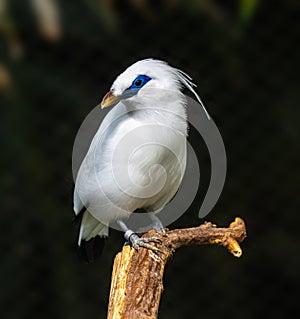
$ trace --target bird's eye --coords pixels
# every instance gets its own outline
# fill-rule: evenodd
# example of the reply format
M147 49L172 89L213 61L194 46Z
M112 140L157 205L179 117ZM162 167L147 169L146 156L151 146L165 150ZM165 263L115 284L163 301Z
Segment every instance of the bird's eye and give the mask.
M152 79L151 77L144 75L138 75L132 83L132 85L125 90L127 91L131 91L136 92L141 88L148 82Z
M137 79L134 81L134 85L137 87L141 87L143 82L141 79Z

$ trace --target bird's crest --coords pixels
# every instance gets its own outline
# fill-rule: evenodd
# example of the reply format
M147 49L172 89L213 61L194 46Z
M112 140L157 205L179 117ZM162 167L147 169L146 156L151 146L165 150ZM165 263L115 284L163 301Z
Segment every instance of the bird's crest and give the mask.
M205 107L204 104L199 96L193 88L198 86L196 84L192 82L192 79L188 74L181 70L177 68L175 68L171 66L166 62L161 60L157 60L152 58L148 58L137 62L136 64L151 63L153 63L153 66L159 66L167 68L168 70L173 76L175 80L181 87L185 87L191 92L192 92L196 99L200 104L204 111L208 119L210 120L210 116Z

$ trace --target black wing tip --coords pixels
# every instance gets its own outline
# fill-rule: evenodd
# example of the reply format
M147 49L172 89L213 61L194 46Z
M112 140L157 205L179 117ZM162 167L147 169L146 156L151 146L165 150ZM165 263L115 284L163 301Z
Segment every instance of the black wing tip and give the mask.
M96 261L101 255L103 251L105 245L106 239L106 237L104 237L96 236L96 237L89 240L88 241L84 240L81 241L81 245L78 248L78 253L79 259L88 263L92 263Z

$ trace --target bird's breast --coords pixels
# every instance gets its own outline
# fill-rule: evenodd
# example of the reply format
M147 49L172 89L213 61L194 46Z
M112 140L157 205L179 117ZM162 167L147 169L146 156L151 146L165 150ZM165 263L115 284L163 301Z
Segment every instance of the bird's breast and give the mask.
M159 121L155 118L138 118L126 115L111 127L104 139L97 135L82 165L77 182L80 195L84 203L92 207L94 217L108 218L125 213L131 213L137 208L154 206L156 210L162 208L174 195L178 189L184 174L186 163L186 137L183 132L165 121Z

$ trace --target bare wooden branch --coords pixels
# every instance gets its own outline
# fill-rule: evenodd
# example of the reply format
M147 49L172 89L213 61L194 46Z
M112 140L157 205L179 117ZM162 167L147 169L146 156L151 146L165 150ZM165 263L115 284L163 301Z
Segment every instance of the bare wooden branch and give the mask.
M242 253L239 243L243 241L246 237L246 230L244 221L240 218L236 218L228 228L219 228L210 222L206 222L198 227L183 229L169 230L164 235L151 230L142 236L145 237L155 236L161 239L162 244L151 244L162 250L162 253L155 253L150 250L142 248L137 252L129 246L124 246L121 252L116 255L114 263L111 284L110 298L108 309L108 319L153 319L157 318L158 309L161 296L163 289L163 277L165 265L177 248L188 245L216 244L224 246L232 254L236 257L240 257Z

